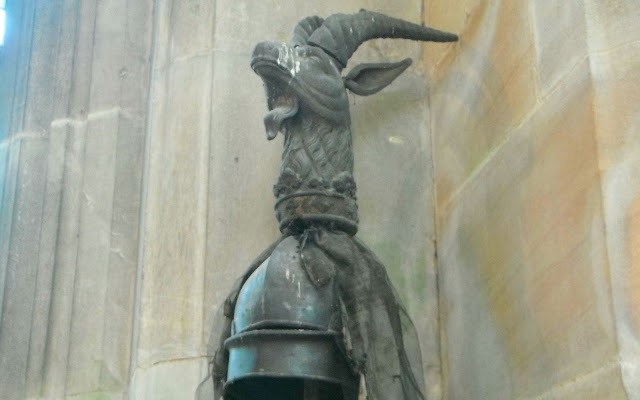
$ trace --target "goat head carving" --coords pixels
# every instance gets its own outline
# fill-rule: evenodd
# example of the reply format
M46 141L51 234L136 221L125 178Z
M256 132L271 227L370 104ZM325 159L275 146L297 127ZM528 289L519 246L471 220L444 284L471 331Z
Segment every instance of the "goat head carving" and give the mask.
M353 162L349 107L347 90L359 95L371 95L386 87L412 63L409 58L393 63L359 64L343 77L340 73L361 43L374 38L399 38L424 41L450 42L458 39L456 35L365 10L352 15L335 14L325 19L315 16L305 18L296 26L290 43L261 42L255 48L251 62L252 69L264 80L269 111L265 118L266 135L270 141L281 131L285 136L280 177L273 189L277 198L276 211L282 230L293 227L292 222L297 221L325 219L343 230L354 233L357 228L357 207L355 201L355 183L352 176ZM298 226L304 228L304 223Z

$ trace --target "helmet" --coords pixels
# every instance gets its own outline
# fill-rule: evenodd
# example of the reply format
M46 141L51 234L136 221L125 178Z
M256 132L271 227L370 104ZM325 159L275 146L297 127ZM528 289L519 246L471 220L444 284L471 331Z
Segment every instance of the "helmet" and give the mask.
M356 400L358 395L359 376L353 373L344 355L339 301L335 295L333 279L321 287L315 287L308 278L300 260L298 241L293 237L288 237L279 244L268 259L250 276L241 289L237 300L230 338L225 341L225 347L229 352L227 379L224 389L226 399L249 400L269 398L275 400L290 400L307 398Z

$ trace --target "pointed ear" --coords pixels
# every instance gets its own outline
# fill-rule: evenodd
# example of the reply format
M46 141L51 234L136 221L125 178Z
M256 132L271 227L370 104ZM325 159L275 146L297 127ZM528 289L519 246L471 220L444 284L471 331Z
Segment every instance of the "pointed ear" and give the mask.
M374 63L360 64L355 67L343 78L346 88L356 94L363 96L367 96L378 92L387 86L411 65L412 61L410 57L399 62L393 63Z

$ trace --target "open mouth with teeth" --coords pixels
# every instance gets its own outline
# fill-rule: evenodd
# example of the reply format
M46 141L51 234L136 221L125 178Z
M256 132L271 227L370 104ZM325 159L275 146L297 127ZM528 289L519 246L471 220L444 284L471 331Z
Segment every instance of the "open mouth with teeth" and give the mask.
M264 81L267 96L269 110L273 111L277 108L286 113L275 119L269 114L265 119L265 124L269 120L274 123L267 126L268 132L268 137L275 136L277 131L269 131L270 127L274 129L281 117L290 118L303 107L312 111L318 116L337 123L348 121L348 101L345 88L338 70L318 61L318 55L303 47L291 47L281 43L269 42L263 42L258 44L254 50L251 61L251 67Z
M294 82L294 78L289 70L280 59L280 53L285 46L280 45L270 42L264 42L257 45L251 60L251 67L263 80L267 96L268 107L269 111L264 118L265 127L268 140L274 139L279 131L282 131L284 121L296 115L299 110L299 105L298 94L300 87Z

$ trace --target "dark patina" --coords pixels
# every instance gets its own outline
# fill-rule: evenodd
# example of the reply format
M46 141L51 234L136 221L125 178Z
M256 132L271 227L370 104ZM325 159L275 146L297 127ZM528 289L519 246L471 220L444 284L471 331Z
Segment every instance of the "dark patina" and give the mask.
M377 38L400 38L414 40L448 42L458 40L456 35L368 11L362 11L353 15L336 14L324 19L315 16L303 19L295 28L290 44L259 42L254 51L250 66L264 81L269 111L264 120L268 139L284 134L284 148L279 178L274 187L276 213L282 237L255 260L225 303L226 324L214 362L214 375L218 389L226 399L357 399L360 377L364 376L366 390L370 400L402 399L411 400L423 399L422 376L418 346L412 326L392 288L384 267L370 250L355 237L358 225L349 106L347 90L359 95L372 95L388 85L412 63L410 59L392 63L359 64L343 77L341 72L361 42Z

